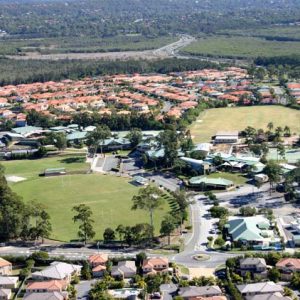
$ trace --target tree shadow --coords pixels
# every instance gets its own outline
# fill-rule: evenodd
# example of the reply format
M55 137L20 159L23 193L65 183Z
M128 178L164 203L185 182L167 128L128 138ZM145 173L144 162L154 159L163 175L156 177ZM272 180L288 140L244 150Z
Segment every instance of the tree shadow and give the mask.
M85 157L70 157L68 158L67 158L59 160L59 162L68 164L77 163L84 163L85 161Z

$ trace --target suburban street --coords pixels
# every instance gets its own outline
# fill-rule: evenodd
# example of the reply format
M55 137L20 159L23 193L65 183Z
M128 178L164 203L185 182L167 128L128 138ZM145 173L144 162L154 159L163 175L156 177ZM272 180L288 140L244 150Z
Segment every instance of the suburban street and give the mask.
M219 252L207 249L206 245L208 236L214 236L215 234L210 232L215 226L217 219L211 218L209 211L210 205L207 201L206 197L197 195L192 198L194 200L190 206L190 216L192 228L193 228L191 233L184 234L185 247L184 251L178 254L169 256L170 259L178 264L191 268L195 268L199 267L206 268L215 268L225 263L227 258L236 256L237 254L223 252ZM270 196L268 190L269 186L267 184L258 189L250 185L246 185L235 191L229 192L218 193L217 196L220 202L220 205L233 207L238 203L239 207L243 205L248 204L258 207L263 203L264 207L269 203L280 203L280 194L274 193ZM43 245L39 247L24 247L10 246L0 247L0 256L7 255L23 255L28 256L39 250L47 251L50 257L58 257L63 256L68 259L85 259L92 254L96 253L98 249L92 248L81 247L76 247L69 245L57 245ZM174 178L159 174L142 174L148 175L149 180L153 180L166 186L173 190L178 187L179 182L174 181ZM118 251L102 250L99 251L107 253L112 257L123 256L125 255L134 257L139 251L135 250L131 251L127 249L124 253L122 250ZM198 261L193 258L200 254L204 254L208 259L202 261ZM280 216L280 210L275 210L276 217ZM148 253L149 256L155 256L154 254Z

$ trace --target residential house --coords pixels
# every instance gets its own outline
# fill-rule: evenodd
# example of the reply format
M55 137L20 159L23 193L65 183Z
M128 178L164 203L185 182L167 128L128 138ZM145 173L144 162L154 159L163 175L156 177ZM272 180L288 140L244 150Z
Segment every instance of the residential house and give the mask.
M49 280L51 281L31 282L29 283L26 289L26 293L36 293L55 292L61 292L67 289L68 283L63 280Z
M0 288L9 289L13 289L17 287L18 281L18 277L6 276L0 276Z
M294 258L284 258L277 262L276 267L279 270L281 274L281 279L284 280L290 280L295 272L300 272L300 259Z
M220 288L221 287L214 285L216 286L200 286L202 287L194 286L184 287L180 288L179 292L179 296L180 296L185 300L189 300L197 298L198 300L198 297L207 297L222 296L223 293L222 292Z
M34 293L26 294L23 299L24 300L66 300L68 299L68 295L67 292L56 292L56 291L54 292L36 293Z
M108 261L108 255L104 253L100 253L102 254L97 254L89 256L88 261L89 263L92 268L100 265L105 266Z
M239 271L243 277L247 272L249 272L253 275L257 275L261 277L266 277L267 275L267 267L265 259L263 258L247 257L249 258L242 259L241 258L239 262L240 266Z
M111 272L111 276L124 279L125 278L131 278L135 276L136 274L137 269L135 265L135 261L119 261L117 266L113 266Z
M249 284L237 285L237 288L240 293L244 296L252 296L264 294L281 293L283 293L283 287L271 281L267 281L269 282L261 282Z
M11 289L2 289L1 287L0 292L0 300L7 300L11 299L12 294Z
M257 215L258 216L246 217L229 217L229 220L225 227L227 231L227 235L232 241L236 243L250 246L256 250L266 250L271 249L276 250L280 250L281 248L280 238L276 236L274 232L271 227L270 221L263 216Z
M2 275L7 276L12 275L12 264L8 261L2 258L0 258L0 275Z
M54 261L50 266L41 271L39 271L32 273L32 278L35 280L64 280L68 283L71 281L72 277L76 275L79 276L81 271L82 266L76 265L60 262Z
M93 277L101 277L103 276L105 271L106 271L106 264L108 260L108 255L106 254L94 254L96 255L91 255L88 260L89 263L92 268Z
M246 300L292 300L292 298L284 296L280 293L272 293L268 294L259 294L254 296L250 296L246 297Z
M154 258L149 258L143 261L143 263L142 267L143 273L149 274L150 273L156 274L157 273L164 273L168 272L168 268L169 262L167 258L159 257L152 257Z

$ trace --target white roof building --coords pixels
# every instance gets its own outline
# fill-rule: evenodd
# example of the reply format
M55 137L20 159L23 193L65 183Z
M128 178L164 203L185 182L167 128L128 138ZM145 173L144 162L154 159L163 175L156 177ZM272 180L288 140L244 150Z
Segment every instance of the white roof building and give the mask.
M73 275L79 275L81 270L82 266L65 263L61 262L57 262L55 261L48 267L41 271L36 272L32 273L32 277L35 279L43 279L43 280L47 279L66 280L70 280Z

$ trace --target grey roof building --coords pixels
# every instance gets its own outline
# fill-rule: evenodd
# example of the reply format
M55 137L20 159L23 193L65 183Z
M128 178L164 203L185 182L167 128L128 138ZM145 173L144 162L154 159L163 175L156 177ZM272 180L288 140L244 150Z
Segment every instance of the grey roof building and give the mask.
M191 298L194 297L204 297L221 296L222 294L220 287L215 285L216 286L205 286L201 287L195 286L184 287L180 288L179 295L185 299Z

